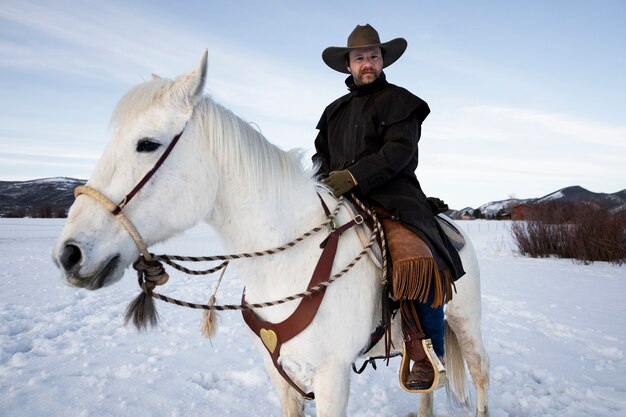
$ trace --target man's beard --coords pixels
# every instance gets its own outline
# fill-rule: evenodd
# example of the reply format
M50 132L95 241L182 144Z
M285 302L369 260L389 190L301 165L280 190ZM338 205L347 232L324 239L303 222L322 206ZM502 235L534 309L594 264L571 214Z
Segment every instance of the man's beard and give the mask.
M358 78L359 84L363 85L364 84L368 84L374 82L379 76L379 74L374 70L364 70L360 72L359 71ZM367 80L364 78L368 76Z

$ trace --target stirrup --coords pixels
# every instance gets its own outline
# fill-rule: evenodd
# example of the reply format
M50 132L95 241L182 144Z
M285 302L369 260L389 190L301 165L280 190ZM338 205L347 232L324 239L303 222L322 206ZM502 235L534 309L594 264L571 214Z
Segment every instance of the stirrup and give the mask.
M402 354L402 361L400 367L399 378L401 387L405 390L412 393L428 393L446 385L448 381L447 374L444 366L441 362L436 354L432 345L431 339L423 339L422 342L426 357L433 367L434 371L434 376L432 384L430 387L423 389L411 389L405 384L410 372L410 359L407 354L406 349L406 343L403 341Z

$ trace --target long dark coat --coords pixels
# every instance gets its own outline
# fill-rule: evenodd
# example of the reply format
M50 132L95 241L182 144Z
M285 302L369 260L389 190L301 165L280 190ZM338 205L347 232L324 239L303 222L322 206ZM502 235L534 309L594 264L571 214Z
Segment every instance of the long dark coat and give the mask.
M317 126L319 132L315 141L316 153L313 157L313 162L319 165L318 175L325 178L330 172L348 169L357 181L356 194L366 201L377 203L389 211L399 220L425 240L431 249L440 269L449 268L455 280L463 275L464 271L458 254L437 223L415 174L418 163L418 144L421 133L421 124L430 112L427 103L407 90L387 82L383 73L375 82L362 86L354 86L352 76L345 81L351 91L330 104L325 110Z

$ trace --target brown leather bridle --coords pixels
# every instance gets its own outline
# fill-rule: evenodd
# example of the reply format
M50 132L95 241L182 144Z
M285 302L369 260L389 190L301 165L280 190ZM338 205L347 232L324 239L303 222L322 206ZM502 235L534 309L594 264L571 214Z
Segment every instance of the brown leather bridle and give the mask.
M114 215L122 224L126 229L139 249L144 259L148 261L152 260L152 256L136 228L125 215L122 210L147 183L166 160L177 143L185 131L186 125L172 140L163 153L152 167L126 196L117 204L114 203L107 197L99 191L89 186L85 185L76 187L74 191L75 198L81 195L88 195L104 205L106 209Z

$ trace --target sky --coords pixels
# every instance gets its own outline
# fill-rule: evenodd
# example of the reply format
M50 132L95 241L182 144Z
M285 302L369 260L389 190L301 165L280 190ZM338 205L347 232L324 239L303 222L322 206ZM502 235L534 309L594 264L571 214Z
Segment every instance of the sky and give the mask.
M466 2L388 1L332 2L256 1L58 1L0 0L0 180L23 180L61 176L87 179L111 134L109 120L118 100L132 87L150 78L152 72L171 79L193 68L205 47L209 54L209 71L205 92L245 120L256 125L267 138L282 149L303 148L306 160L312 155L317 122L325 106L346 92L343 74L330 70L321 59L321 53L327 46L345 46L347 37L357 24L371 23L378 31L383 42L404 36L409 46L402 58L384 71L389 82L406 88L429 103L432 112L423 124L417 175L426 194L444 199L453 208L474 207L501 199L540 197L567 186L580 185L593 192L614 193L626 187L626 1L584 1Z

